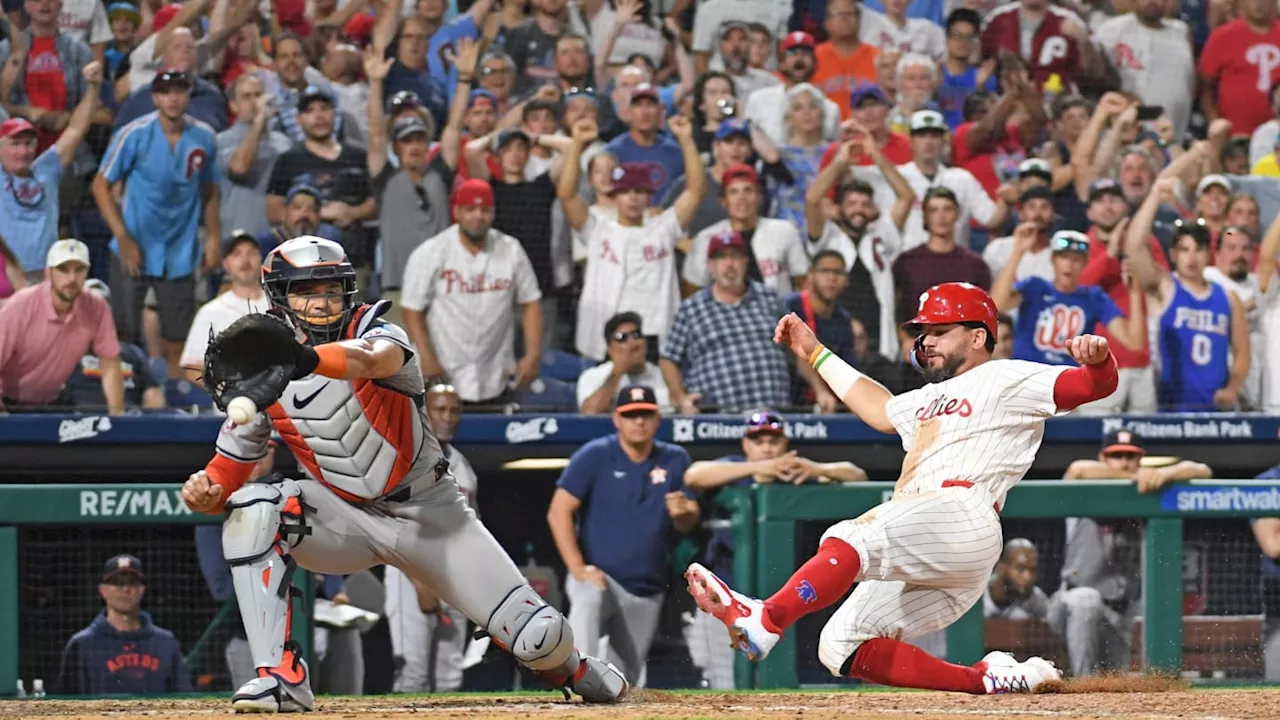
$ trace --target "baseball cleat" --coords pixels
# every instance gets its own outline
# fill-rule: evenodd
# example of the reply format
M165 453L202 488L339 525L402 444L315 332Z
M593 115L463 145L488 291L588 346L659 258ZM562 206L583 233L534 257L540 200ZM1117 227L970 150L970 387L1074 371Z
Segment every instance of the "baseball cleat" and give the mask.
M1063 673L1056 668L1052 662L1033 656L1022 662L1018 662L1012 655L1004 652L991 652L977 666L983 667L983 681L987 694L1032 693L1047 683L1060 681Z
M275 669L259 668L259 676L248 681L233 695L232 701L234 712L241 713L305 712L311 710L314 704L314 696L309 683L309 669L305 662L298 659L292 670L297 676L296 682L282 678L277 670L283 671L285 667Z
M766 629L763 623L765 609L762 601L735 592L706 567L693 562L685 573L689 591L699 608L724 623L729 632L733 647L753 661L763 660L781 638L781 634Z
M626 695L630 686L624 675L612 664L587 656L582 658L579 668L575 673L570 683L572 690L581 696L586 703L614 703L619 701Z

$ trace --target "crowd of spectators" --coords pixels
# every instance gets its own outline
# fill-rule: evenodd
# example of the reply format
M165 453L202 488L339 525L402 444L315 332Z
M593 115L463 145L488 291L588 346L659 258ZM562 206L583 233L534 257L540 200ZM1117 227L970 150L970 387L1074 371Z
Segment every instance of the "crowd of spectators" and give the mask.
M1093 329L1111 338L1123 375L1118 393L1086 411L1267 410L1280 406L1279 315L1271 285L1279 197L1280 31L1275 3L1059 2L795 2L709 0L349 1L189 0L182 4L29 0L8 8L0 31L0 392L6 412L53 406L127 411L208 404L197 387L208 333L266 305L253 267L280 242L306 233L339 241L358 270L363 300L387 299L415 343L424 377L453 384L467 405L605 412L616 387L642 381L680 414L770 406L834 412L839 404L813 375L772 345L770 327L782 312L796 311L848 360L895 391L918 385L903 359L913 340L896 329L929 285L959 279L991 290L1010 319L1012 357L1067 364L1066 340Z

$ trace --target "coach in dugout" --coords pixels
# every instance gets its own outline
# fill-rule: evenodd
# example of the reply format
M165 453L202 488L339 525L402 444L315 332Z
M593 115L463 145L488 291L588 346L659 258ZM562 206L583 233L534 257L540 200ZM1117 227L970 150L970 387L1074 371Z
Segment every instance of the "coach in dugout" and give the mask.
M1142 532L1139 521L1128 519L1067 518L1066 525L1066 546L1061 588L1050 598L1048 622L1059 635L1066 637L1072 673L1076 678L1109 669L1128 671L1132 660L1133 619L1139 610ZM1142 493L1156 492L1171 483L1212 477L1210 466L1185 460L1162 468L1142 467L1141 462L1146 453L1144 441L1136 432L1121 429L1106 434L1097 460L1077 460L1068 467L1064 480L1131 479Z
M684 448L654 439L661 419L654 390L644 385L628 385L619 392L613 418L617 433L584 444L571 458L559 480L546 518L567 571L566 591L570 604L568 620L582 654L597 653L601 635L609 636L609 659L635 688L645 686L647 654L655 635L665 593L674 533L686 534L696 528L701 517L698 505L684 486L684 474L691 460Z
M686 487L701 493L712 493L723 487L749 487L753 484L783 483L798 484L813 482L860 482L868 479L866 472L850 462L819 463L800 456L795 450L790 450L784 422L780 415L768 410L760 410L747 415L741 446L742 453L723 457L714 461L700 461L691 465L685 475ZM686 637L692 661L702 672L706 687L723 690L734 690L734 653L727 630L723 624L706 613L695 611L693 624L687 629ZM725 516L710 518L705 525L711 532L701 561L727 583L733 584L734 538Z
M106 607L90 625L73 636L64 650L56 693L68 695L152 695L192 691L192 683L179 645L172 632L154 625L148 613L139 609L146 587L141 561L132 555L117 555L106 561L99 590Z

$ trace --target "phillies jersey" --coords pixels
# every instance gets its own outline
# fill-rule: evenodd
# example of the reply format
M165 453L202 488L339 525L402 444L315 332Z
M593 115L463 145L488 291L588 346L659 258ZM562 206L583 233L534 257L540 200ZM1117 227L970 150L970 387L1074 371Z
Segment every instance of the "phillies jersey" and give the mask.
M1275 116L1270 100L1270 91L1280 67L1280 21L1275 21L1266 33L1255 32L1244 20L1234 20L1214 30L1203 48L1198 65L1198 72L1204 78L1217 84L1215 96L1221 115L1231 122L1233 134L1251 134L1257 127Z
M957 480L984 487L1003 507L1006 492L1022 479L1034 460L1043 438L1045 421L1058 411L1053 391L1059 375L1070 368L1015 360L989 360L955 377L892 397L886 404L886 415L900 436L906 455L894 493L906 495L940 490L944 481Z
M1019 11L1021 2L1010 2L999 7L986 17L981 32L982 54L984 58L996 58L1000 50L1006 50L1022 57L1028 63L1032 79L1039 87L1053 74L1058 74L1066 85L1071 86L1075 75L1080 70L1080 55L1074 40L1063 32L1063 25L1069 18L1085 26L1077 15L1054 5L1048 5L1044 19L1036 30L1026 51L1022 46Z
M1014 288L1022 296L1014 328L1012 358L1053 365L1078 365L1068 352L1067 343L1072 338L1089 332L1097 324L1108 326L1112 320L1123 316L1116 303L1098 286L1080 287L1069 293L1058 290L1053 284L1038 276L1033 276L1018 282Z
M379 498L425 475L435 474L444 453L430 426L424 407L425 385L408 336L402 328L378 318L390 308L389 301L359 307L342 339L388 340L405 350L406 361L396 373L383 379L336 379L314 374L290 382L280 399L244 426L225 421L215 445L217 453L237 462L251 462L265 455L272 427L278 432L308 477L325 485L346 501L358 502Z
M1191 411L1210 411L1214 409L1213 396L1216 391L1226 385L1229 374L1228 356L1230 348L1231 308L1227 291L1219 285L1209 282L1209 294L1201 299L1192 293L1174 276L1174 295L1158 322L1160 362L1161 370L1158 385L1159 404L1162 410Z

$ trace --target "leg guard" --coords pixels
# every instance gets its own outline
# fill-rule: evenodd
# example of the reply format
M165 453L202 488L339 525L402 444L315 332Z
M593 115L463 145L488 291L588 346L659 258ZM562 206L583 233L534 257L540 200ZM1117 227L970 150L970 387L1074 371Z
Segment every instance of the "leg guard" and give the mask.
M241 687L232 699L236 711L267 711L310 710L313 700L306 667L290 637L292 576L296 566L287 551L309 532L304 520L299 487L293 480L286 480L280 483L254 483L245 485L230 496L225 504L228 515L223 528L223 553L229 564L254 666L258 676Z
M613 702L622 698L629 686L623 675L611 665L590 657L582 658L574 646L572 631L563 615L549 605L527 584L513 590L491 615L486 629L496 644L512 653L520 662L536 672L547 682L554 686L571 688L589 702Z

